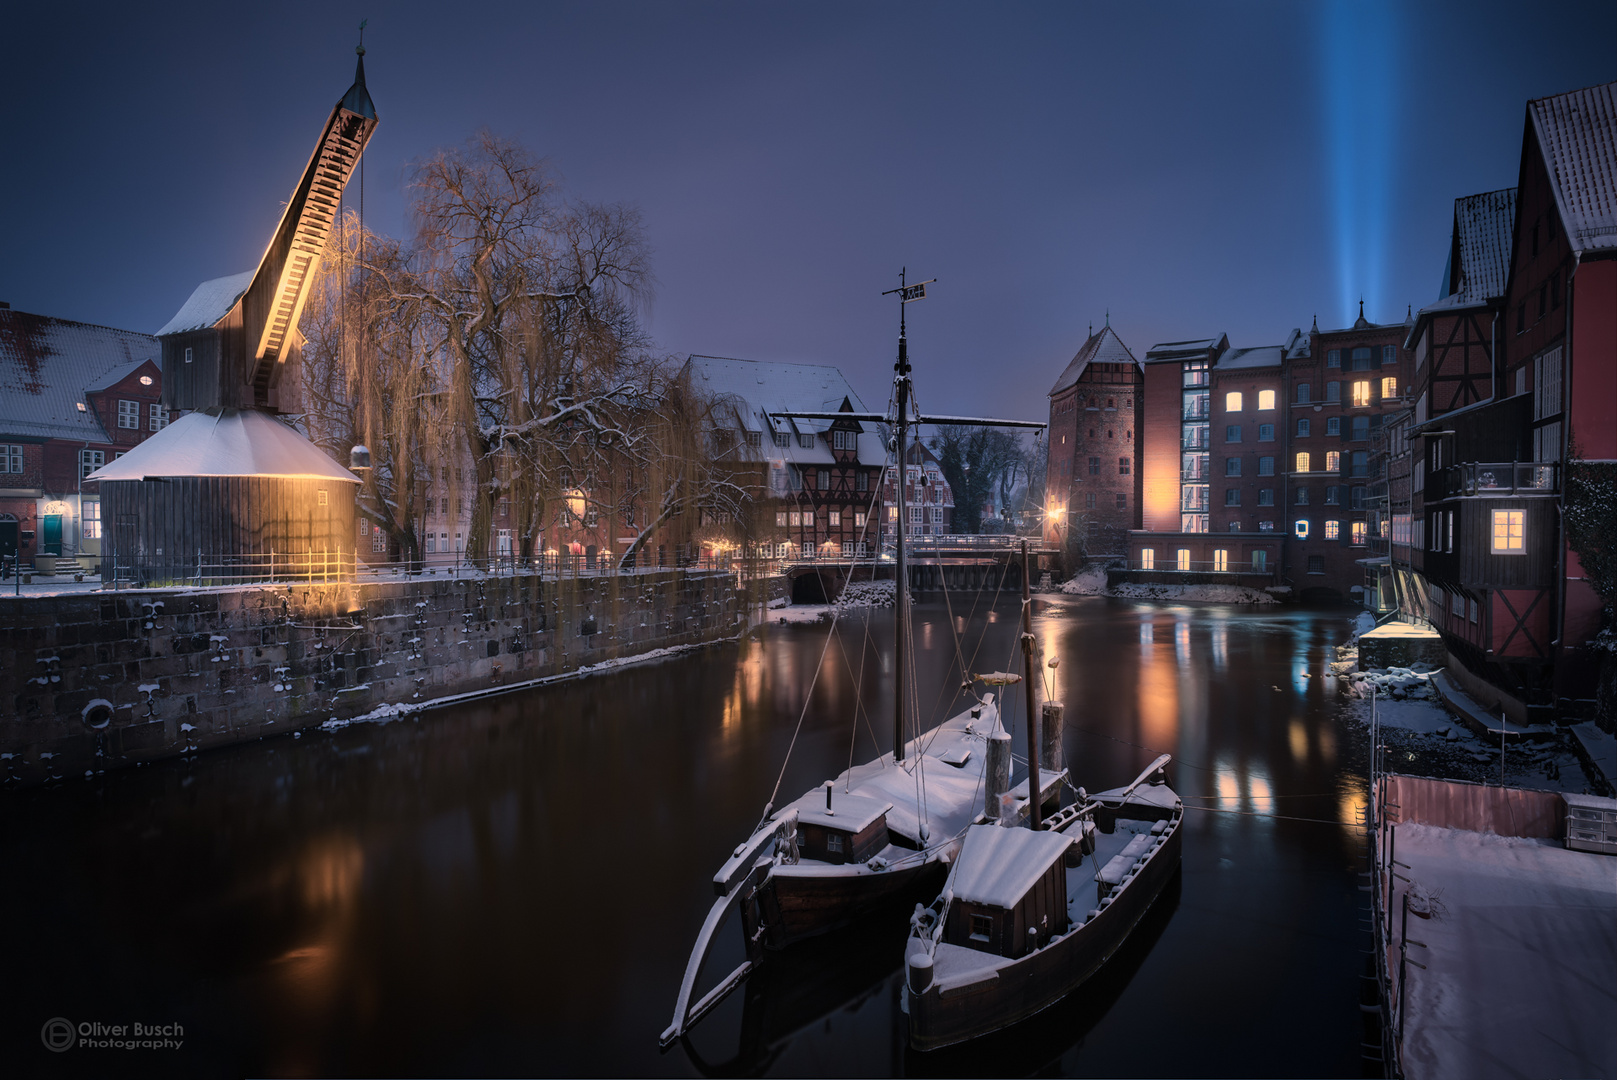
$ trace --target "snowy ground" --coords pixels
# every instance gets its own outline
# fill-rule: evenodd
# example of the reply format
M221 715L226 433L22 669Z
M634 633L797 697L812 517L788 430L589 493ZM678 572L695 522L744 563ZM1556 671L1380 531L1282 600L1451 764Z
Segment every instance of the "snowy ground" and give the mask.
M1059 587L1063 593L1082 596L1105 595L1134 599L1163 600L1179 602L1235 603L1242 604L1277 604L1277 598L1263 591L1232 585L1206 584L1182 585L1124 583L1112 589L1108 589L1105 569L1090 566Z
M886 581L849 582L834 604L792 604L783 598L770 603L767 617L769 621L787 624L828 622L836 611L844 613L857 608L890 608L895 604L896 582Z
M1407 824L1397 829L1397 857L1417 887L1436 897L1434 918L1409 920L1409 958L1427 968L1409 967L1404 1066L1409 1080L1442 1080L1492 1076L1614 1077L1617 1068L1617 858L1565 850L1557 841L1517 838ZM1394 898L1394 935L1399 934L1402 885Z

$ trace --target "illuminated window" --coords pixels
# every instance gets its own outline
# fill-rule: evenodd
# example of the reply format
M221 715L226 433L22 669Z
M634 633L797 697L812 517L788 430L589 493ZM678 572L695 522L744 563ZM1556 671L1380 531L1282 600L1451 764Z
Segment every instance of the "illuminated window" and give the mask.
M1296 471L1301 472L1310 472L1310 454L1307 452L1299 452L1296 456Z
M1176 551L1176 569L1183 571L1189 571L1191 568L1191 549L1181 548Z
M100 539L102 535L101 526L100 503L98 499L82 499L81 506L82 538L87 539Z
M1145 548L1141 550L1139 564L1141 569L1148 570L1154 569L1154 548Z
M382 553L387 551L387 538L379 526L373 526L372 541L372 547L373 553Z
M1491 551L1495 554L1525 554L1524 546L1525 512L1520 510L1495 510L1492 514L1492 538Z
M888 512L887 519L889 523L896 523L897 519L897 506L888 506ZM798 517L799 515L794 513L793 517Z
M855 527L860 528L864 528L866 524L866 513L862 511L857 511L855 514Z
M1228 551L1225 549L1218 549L1214 550L1213 569L1217 572L1227 572L1229 568L1228 565Z
M1325 455L1325 471L1330 472L1338 472L1340 469L1340 463L1341 453L1338 451L1327 451Z
M1365 545L1367 532L1366 523L1361 521L1356 521L1351 523L1351 543L1355 546L1361 546Z
M1339 540L1340 536L1340 522L1337 520L1327 520L1324 524L1324 538L1328 540Z
M1303 519L1299 519L1294 524L1294 534L1299 539L1306 539L1309 534L1310 525L1308 521Z
M1276 408L1276 392L1273 390L1261 390L1258 394L1258 408L1260 411L1267 410L1272 410Z
M828 527L840 527L841 523L841 514L840 510L832 510L828 511Z
M776 527L786 527L788 523L788 519L787 512L783 510L776 511Z
M1397 379L1394 377L1384 377L1381 381L1381 396L1383 400L1389 400L1397 397Z
M121 400L118 403L118 427L129 429L140 429L140 402Z
M1368 407L1371 403L1371 383L1367 380L1360 380L1352 383L1352 406L1357 407Z
M1243 404L1242 394L1239 392L1230 392L1226 394L1226 403L1225 407L1227 412L1238 412L1242 410Z

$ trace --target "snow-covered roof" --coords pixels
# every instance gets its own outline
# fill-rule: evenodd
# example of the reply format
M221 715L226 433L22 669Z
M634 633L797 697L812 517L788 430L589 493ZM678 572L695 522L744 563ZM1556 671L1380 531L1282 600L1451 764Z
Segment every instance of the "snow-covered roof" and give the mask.
M1215 366L1218 370L1245 368L1278 367L1284 359L1284 346L1265 346L1226 350L1217 360Z
M137 358L116 364L84 387L87 392L97 392L109 389L120 383L147 364L157 365L160 372L160 356L150 356Z
M1066 367L1050 391L1051 396L1068 388L1076 383L1090 363L1128 363L1139 367L1139 362L1108 324L1102 330L1091 335Z
M186 415L85 479L94 480L140 480L145 477L258 476L319 478L358 484L360 480L300 433L266 413L255 410L224 409L218 412L194 412Z
M1146 363L1189 359L1194 359L1209 353L1215 356L1229 348L1227 334L1223 333L1213 338L1159 343L1151 347L1146 354Z
M199 284L177 313L156 333L158 337L213 327L224 317L247 290L257 270L250 271L210 280Z
M154 336L0 308L0 433L26 438L59 438L105 442L109 439L94 409L79 410L87 391L113 384L148 360L160 362L160 346Z
M822 789L813 789L794 803L800 824L811 824L856 834L867 828L894 806L891 802L857 794L833 791L832 809L827 811Z
M1509 273L1515 217L1517 189L1509 188L1460 198L1455 200L1454 245L1459 257L1459 266L1455 268L1452 295L1460 295L1467 304L1481 303L1504 294Z
M845 403L852 412L870 412L839 370L835 366L770 362L692 355L686 363L692 387L700 393L731 398L735 421L742 430L762 433L762 447L754 448L742 444L737 450L752 458L778 460L798 464L831 464L835 458L823 435L834 421L769 417L769 413L841 411ZM857 441L857 457L860 464L875 466L885 464L887 454L882 438L863 423ZM775 431L793 436L786 447L775 446L771 436ZM813 447L802 447L796 438L797 434L814 435Z
M1305 334L1298 328L1293 328L1288 336L1286 343L1282 348L1287 358L1293 359L1310 356L1311 340L1310 335Z
M1006 909L1014 908L1052 864L1061 857L1072 841L1067 834L1024 828L1009 828L991 824L973 826L968 829L956 863L951 887L956 899Z
M1549 175L1565 230L1574 253L1617 250L1617 92L1617 81L1529 102L1528 110Z

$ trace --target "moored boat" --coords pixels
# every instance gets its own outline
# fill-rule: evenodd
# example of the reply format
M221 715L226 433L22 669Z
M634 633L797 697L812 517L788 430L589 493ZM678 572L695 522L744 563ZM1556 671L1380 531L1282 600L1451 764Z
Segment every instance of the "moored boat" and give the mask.
M920 1051L941 1048L1011 1026L1052 1005L1092 976L1124 942L1179 869L1183 803L1167 782L1168 755L1160 755L1131 785L1086 797L1047 820L1042 831L980 823L968 829L940 897L914 916L907 950L905 998L911 1045Z

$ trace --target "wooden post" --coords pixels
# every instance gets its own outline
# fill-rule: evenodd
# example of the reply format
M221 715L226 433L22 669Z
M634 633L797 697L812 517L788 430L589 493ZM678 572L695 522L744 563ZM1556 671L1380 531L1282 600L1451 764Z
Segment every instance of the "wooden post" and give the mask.
M1035 670L1034 641L1031 631L1031 601L1027 544L1025 538L1021 544L1023 577L1022 588L1022 631L1021 640L1024 657L1024 674L1029 772L1029 827L1036 832L1041 829L1040 752L1039 716L1036 707L1034 682Z
M1059 771L1065 764L1063 741L1063 703L1058 701L1047 701L1042 705L1041 750L1041 760L1047 763L1051 771Z
M1012 753L1012 741L999 719L996 705L995 729L987 738L986 754L984 815L990 821L999 820L1002 794L1010 788Z

